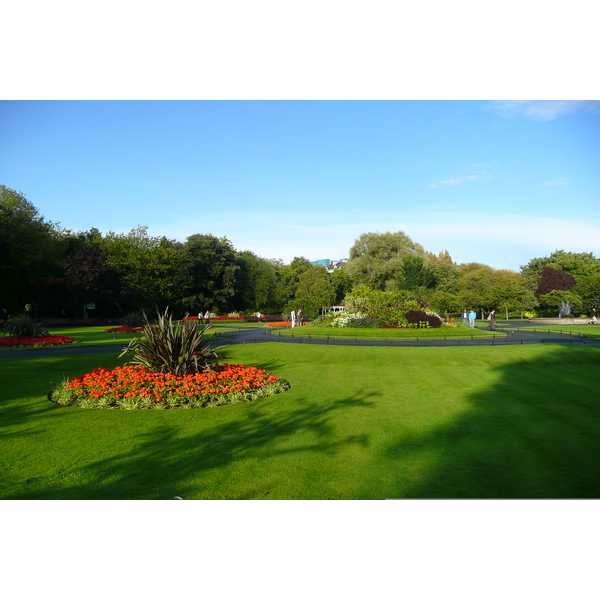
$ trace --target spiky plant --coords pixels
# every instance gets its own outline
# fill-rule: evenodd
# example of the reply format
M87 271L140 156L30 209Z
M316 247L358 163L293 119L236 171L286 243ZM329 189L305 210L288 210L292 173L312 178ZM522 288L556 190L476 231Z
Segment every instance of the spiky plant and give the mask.
M48 329L44 326L44 321L34 319L27 315L24 315L17 318L8 320L4 325L2 329L11 336L22 337L43 337L49 335Z
M220 357L217 353L223 346L215 348L210 347L205 336L206 332L212 328L209 324L199 329L196 322L184 319L174 324L167 308L164 313L157 312L157 325L151 325L144 313L145 322L142 336L131 341L121 356L129 352L133 352L133 357L129 364L143 365L153 372L170 373L178 376L187 375L211 369L211 365L219 361Z

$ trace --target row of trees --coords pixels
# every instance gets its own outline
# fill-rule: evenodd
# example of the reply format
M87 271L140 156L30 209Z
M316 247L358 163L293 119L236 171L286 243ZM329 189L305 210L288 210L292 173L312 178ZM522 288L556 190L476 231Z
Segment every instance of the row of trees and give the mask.
M408 289L414 297L429 304L431 308L441 313L456 313L466 308L474 308L483 311L498 310L506 314L537 310L538 314L556 314L558 307L567 305L572 312L590 314L593 308L600 305L600 261L591 253L554 252L548 257L532 259L517 272L493 268L481 263L456 264L446 251L436 254L428 252L420 245L414 242L403 232L381 234L367 233L361 236L350 249L350 259L345 268L354 288L362 284L372 289L392 292Z
M92 316L115 316L140 308L150 311L169 306L176 312L241 312L283 313L301 307L307 317L314 317L325 307L339 303L355 289L360 287L389 292L406 291L438 312L455 313L465 308L494 309L507 313L533 310L556 310L557 305L567 303L577 311L589 312L600 303L600 261L591 254L558 251L547 257L533 259L518 272L497 270L480 263L455 264L448 252L430 253L402 232L378 234L365 232L351 247L349 263L329 274L323 267L313 267L306 258L297 257L287 265L279 260L262 258L250 251L237 251L227 239L207 234L194 234L182 242L148 235L147 227L138 227L125 234L102 233L95 228L85 232L73 232L45 220L22 193L0 185L0 304L5 313L19 314L27 306L38 316L88 316L88 306L96 305Z
M104 235L96 229L84 232L73 232L46 220L22 193L0 185L0 305L5 314L18 314L29 310L39 316L115 316L140 308L151 312L169 306L176 312L245 312L280 313L301 306L306 314L335 301L335 282L322 267L313 267L306 258L295 258L290 264L262 258L249 251L238 252L227 239L207 234L193 234L183 243L163 237L151 237L146 227L138 227L125 234L110 232Z

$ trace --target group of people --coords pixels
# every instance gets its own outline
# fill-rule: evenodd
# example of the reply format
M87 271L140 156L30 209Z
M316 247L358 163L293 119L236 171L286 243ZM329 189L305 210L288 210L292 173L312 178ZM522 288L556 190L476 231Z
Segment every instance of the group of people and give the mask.
M468 311L464 308L462 315L464 328L468 326L474 328L475 326L476 312L472 309ZM488 330L495 330L497 326L496 325L496 311L492 310L487 318L488 324Z
M463 326L465 327L470 326L468 327L474 328L475 326L476 312L473 310L467 311L465 308L463 311Z
M204 320L206 325L210 324L210 312L207 310L203 317L203 315L201 311L198 315L198 321L201 325L204 318Z
M304 316L303 315L302 310L298 309L298 311L296 311L292 310L291 313L290 318L291 322L291 326L293 329L296 325L301 326L303 323Z

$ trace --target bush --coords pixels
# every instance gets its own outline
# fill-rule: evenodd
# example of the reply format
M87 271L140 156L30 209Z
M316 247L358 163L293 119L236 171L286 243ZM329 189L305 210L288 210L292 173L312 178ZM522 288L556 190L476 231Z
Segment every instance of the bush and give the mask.
M151 325L144 314L145 323L142 336L131 341L120 356L132 351L134 355L130 363L147 367L151 372L160 373L170 373L174 375L189 375L211 369L211 365L218 362L220 358L216 351L223 347L212 349L203 335L212 327L209 325L199 328L196 323L185 318L174 324L167 308L163 314L157 313L158 318L157 325Z
M441 327L442 322L440 318L436 315L429 314L421 310L411 310L406 313L405 317L409 324L415 327L425 328L429 327L433 328L437 328Z
M134 328L143 327L146 323L146 319L144 313L141 311L133 311L126 314L121 320L121 325L124 327Z
M333 320L335 315L332 313L325 315L319 315L309 324L313 327L332 327Z
M27 315L24 315L17 318L11 319L4 323L2 329L11 336L23 338L34 337L45 337L50 335L42 320L36 320Z

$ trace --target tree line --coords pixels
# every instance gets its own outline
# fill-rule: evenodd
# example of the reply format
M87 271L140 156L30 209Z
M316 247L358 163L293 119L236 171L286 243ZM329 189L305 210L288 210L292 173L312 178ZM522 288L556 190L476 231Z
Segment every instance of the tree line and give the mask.
M531 311L556 313L558 306L567 304L572 311L589 314L600 302L600 261L591 254L557 251L548 257L533 259L518 272L494 269L481 263L456 264L446 251L436 254L427 251L403 232L387 233L365 233L357 239L350 250L349 261L330 275L324 267L313 266L305 257L296 257L288 265L281 260L263 258L250 251L237 251L227 238L198 233L190 236L183 242L149 235L147 227L140 226L127 233L102 233L96 229L74 232L46 220L22 193L0 184L0 305L5 315L29 312L38 317L99 317L119 316L141 308L150 313L168 306L177 314L202 312L283 314L300 307L308 318L315 318L323 308L340 303L357 288L394 292L404 290L421 303L440 313L456 313L466 308L509 313Z

